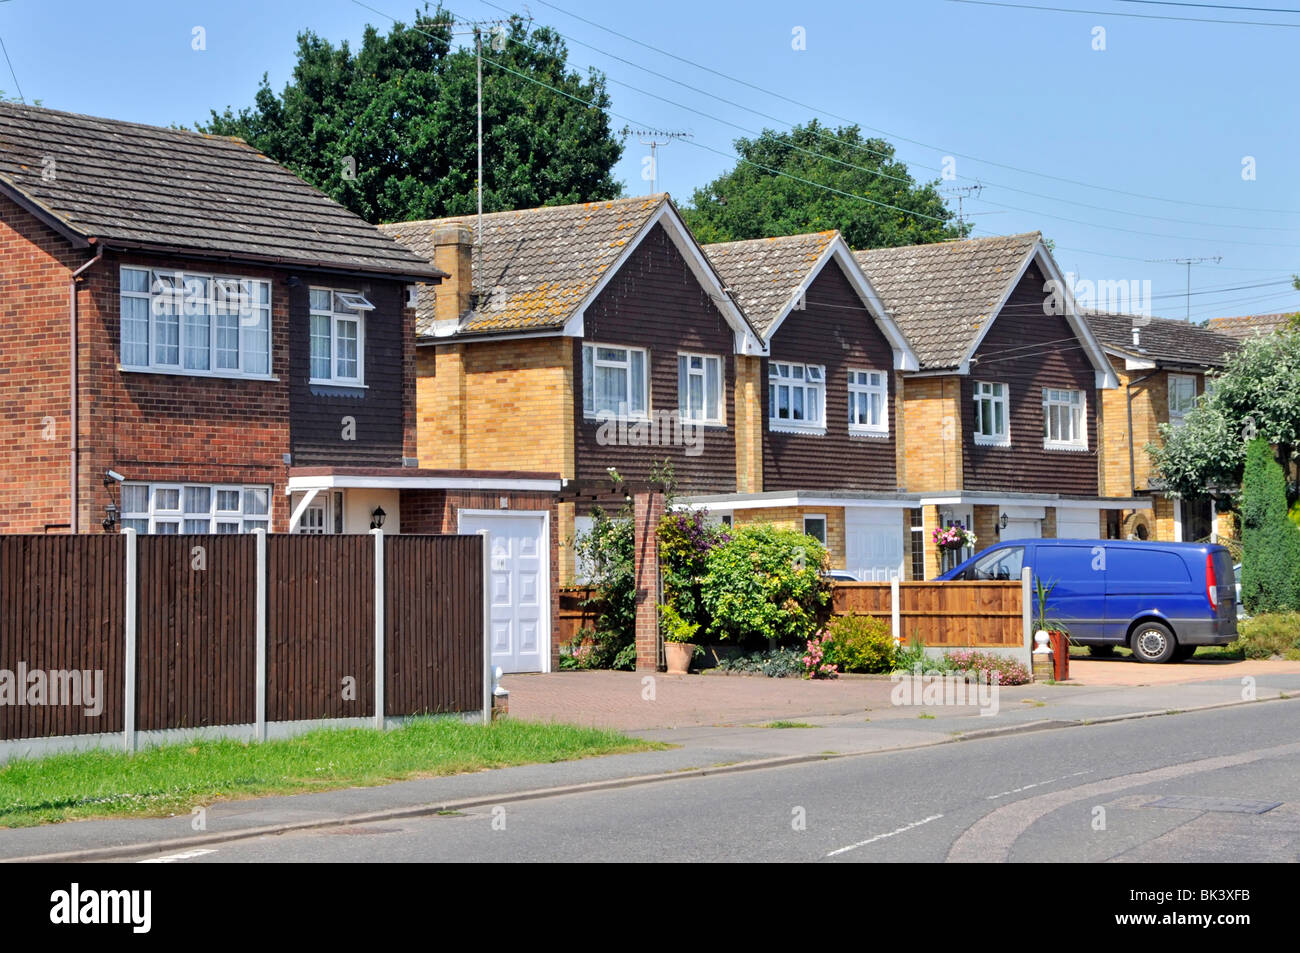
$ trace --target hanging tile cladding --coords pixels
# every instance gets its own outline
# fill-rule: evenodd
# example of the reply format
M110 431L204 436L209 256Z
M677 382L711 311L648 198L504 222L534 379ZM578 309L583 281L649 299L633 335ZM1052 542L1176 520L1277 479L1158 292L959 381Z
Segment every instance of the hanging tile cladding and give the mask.
M826 433L821 435L772 432L767 423L769 410L768 361L763 362L761 387L764 427L763 490L814 489L892 490L897 488L894 415L895 387L892 349L837 264L830 263L807 290L805 311L792 311L772 337L770 360L824 365L826 369ZM883 370L889 378L889 406L890 434L886 437L849 436L848 427L848 369Z
M973 490L1036 492L1094 495L1098 493L1097 449L1098 445L1097 404L1094 369L1065 318L1044 312L1044 278L1037 265L1031 265L1002 309L977 351L968 377L962 378L964 465L964 489ZM1081 389L1085 394L1088 451L1044 450L1042 395L1043 388ZM974 441L974 385L977 380L1008 384L1011 446L1007 447L977 446Z
M584 314L584 341L648 348L650 364L650 412L677 411L677 357L679 350L712 354L723 357L724 390L722 395L726 426L705 428L695 434L701 453L690 457L682 445L636 446L601 446L597 438L599 424L583 416L581 376L581 341L573 341L576 470L579 480L606 480L606 467L616 466L622 476L636 483L649 479L654 463L670 460L680 489L731 491L735 489L735 441L732 427L734 380L733 333L663 228L657 224Z
M295 466L326 464L401 466L408 428L414 428L414 315L404 308L402 284L394 282L372 281L334 284L343 290L362 290L376 308L364 316L364 389L326 388L310 384L310 328L309 285L330 286L304 275L302 285L289 289L290 356L290 434ZM346 418L351 418L356 427L348 428Z

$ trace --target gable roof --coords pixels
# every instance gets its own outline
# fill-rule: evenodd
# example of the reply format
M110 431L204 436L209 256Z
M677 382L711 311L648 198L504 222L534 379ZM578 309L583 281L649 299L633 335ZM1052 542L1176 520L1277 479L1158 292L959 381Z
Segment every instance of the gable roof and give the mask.
M786 317L793 311L813 281L830 261L837 261L868 313L891 344L895 355L895 367L914 371L919 366L906 338L892 319L838 230L820 232L713 244L703 248L705 254L726 283L728 289L765 340L769 342Z
M1010 291L1041 239L1040 232L854 252L859 263L916 352L922 369L958 369Z
M185 253L205 257L437 280L442 273L241 140L100 118L11 103L0 103L0 190L76 244Z
M1210 318L1207 326L1214 331L1239 339L1245 339L1264 334L1274 333L1286 327L1296 315L1296 311L1272 314Z
M475 285L484 291L484 299L460 319L455 335L558 332L579 333L582 313L655 224L662 224L693 271L737 333L757 344L757 336L744 314L724 292L721 280L701 252L667 194L484 214L482 246L472 262ZM381 225L379 229L428 261L434 260L436 237L441 230L457 225L475 236L478 216L470 215ZM421 289L417 318L417 337L434 336L434 291Z
M1236 339L1202 325L1193 324L1182 320L1083 310L1083 315L1097 338L1108 351L1126 358L1163 364L1211 368L1221 367L1241 345ZM1138 344L1134 343L1132 330L1136 327L1138 331Z

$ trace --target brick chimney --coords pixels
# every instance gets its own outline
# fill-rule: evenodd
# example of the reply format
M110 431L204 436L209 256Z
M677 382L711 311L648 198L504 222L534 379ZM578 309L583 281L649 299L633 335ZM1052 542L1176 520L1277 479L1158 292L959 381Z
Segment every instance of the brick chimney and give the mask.
M453 223L439 227L435 232L434 239L435 251L433 265L451 275L435 287L435 323L456 322L470 309L473 284L472 264L473 260L473 239L471 229L459 223Z

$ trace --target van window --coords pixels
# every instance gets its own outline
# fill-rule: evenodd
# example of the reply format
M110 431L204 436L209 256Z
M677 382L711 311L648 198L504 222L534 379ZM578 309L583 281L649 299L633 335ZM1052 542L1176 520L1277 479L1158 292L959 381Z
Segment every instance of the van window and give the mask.
M1016 546L998 550L988 554L980 559L963 574L964 578L974 580L1019 580L1023 563L1024 548Z
M1191 584L1191 579L1184 560L1176 553L1153 548L1152 549L1116 548L1107 550L1108 572L1117 585L1120 580L1130 581L1139 585L1146 591L1152 593L1185 591ZM1119 587L1127 590L1127 585Z

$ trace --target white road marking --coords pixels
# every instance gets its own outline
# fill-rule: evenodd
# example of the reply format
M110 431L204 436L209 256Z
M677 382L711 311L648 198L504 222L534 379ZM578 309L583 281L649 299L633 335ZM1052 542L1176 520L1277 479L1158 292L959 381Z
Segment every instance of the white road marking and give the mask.
M986 796L990 800L997 799L1037 787L1063 780L1080 776L1084 774L1091 773L1090 769L1030 784L997 794Z
M187 860L210 854L215 853L216 849L195 849L189 851L138 861L138 863L146 864L159 863L173 863L179 861Z
M877 835L868 839L831 851L825 857L833 857L886 838L892 837L933 821L942 818L943 814L936 814L915 822L908 824L893 831Z

